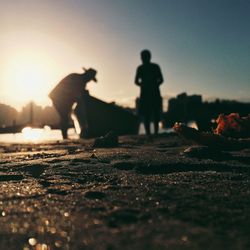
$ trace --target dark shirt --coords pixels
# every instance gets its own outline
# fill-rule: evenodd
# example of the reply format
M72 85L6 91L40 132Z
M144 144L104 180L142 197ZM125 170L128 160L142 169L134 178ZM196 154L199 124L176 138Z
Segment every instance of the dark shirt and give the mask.
M135 83L139 86L141 87L141 99L149 99L147 98L158 100L160 97L161 99L159 85L163 82L163 78L160 67L157 64L153 63L146 63L148 64L143 64L138 67L136 72Z
M83 80L83 75L74 73L71 74L67 76L58 83L54 89L50 92L49 97L52 99L58 99L56 98L63 99L69 99L76 100L80 95L80 94L84 87Z
M57 105L57 109L59 109L66 112L66 113L70 111L73 104L73 103L78 101L81 96L81 95L85 88L86 84L89 80L84 74L81 74L73 73L67 76L58 83L54 89L50 92L49 97L52 99L53 103Z

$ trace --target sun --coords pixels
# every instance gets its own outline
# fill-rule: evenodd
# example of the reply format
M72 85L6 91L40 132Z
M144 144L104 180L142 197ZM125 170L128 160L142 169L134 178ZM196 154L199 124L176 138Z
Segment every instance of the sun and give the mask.
M9 68L11 72L7 73L7 77L6 81L8 82L8 88L10 95L13 100L17 99L21 102L27 102L32 100L38 103L42 101L42 100L46 98L49 90L48 79L49 73L48 69L40 62L36 62L31 60L24 60L19 63L14 62Z
M31 49L15 51L17 53L10 53L8 58L5 61L3 75L3 84L2 88L5 94L5 98L7 99L8 103L13 104L16 108L20 109L24 105L31 101L32 101L43 106L50 104L48 94L51 89L55 83L54 81L56 69L49 57L38 51L31 50Z

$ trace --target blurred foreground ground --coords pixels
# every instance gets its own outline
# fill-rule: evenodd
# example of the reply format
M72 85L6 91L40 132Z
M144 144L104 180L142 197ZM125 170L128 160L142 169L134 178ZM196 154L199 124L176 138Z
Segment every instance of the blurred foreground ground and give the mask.
M17 250L37 249L41 250L54 249L108 249L250 249L250 150L226 153L208 153L200 151L193 154L182 153L190 144L173 134L163 135L148 140L145 136L127 136L119 138L119 146L115 148L91 148L92 140L63 141L38 144L1 144L0 152L0 249Z

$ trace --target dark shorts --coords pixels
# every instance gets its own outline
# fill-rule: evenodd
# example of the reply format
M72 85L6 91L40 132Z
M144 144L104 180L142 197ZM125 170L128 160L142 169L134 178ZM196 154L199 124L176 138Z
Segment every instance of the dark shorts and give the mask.
M160 119L160 117L162 113L162 99L161 97L159 98L152 99L140 98L139 102L138 113L138 114L142 116L149 116L154 119Z

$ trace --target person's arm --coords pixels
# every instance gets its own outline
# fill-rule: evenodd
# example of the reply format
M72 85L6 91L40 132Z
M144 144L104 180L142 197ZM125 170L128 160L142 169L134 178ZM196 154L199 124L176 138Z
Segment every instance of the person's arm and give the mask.
M158 85L161 85L164 81L162 73L160 68L158 65L158 76L157 81Z
M135 82L136 85L141 86L141 82L140 73L139 66L136 71Z

